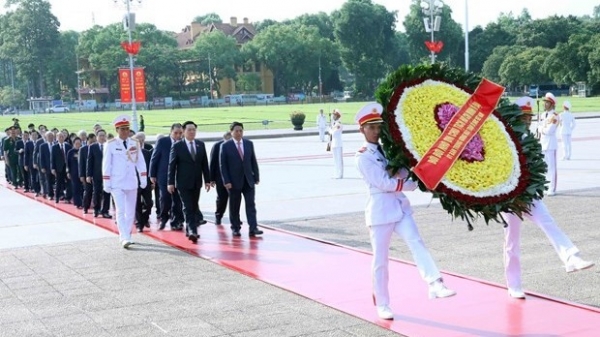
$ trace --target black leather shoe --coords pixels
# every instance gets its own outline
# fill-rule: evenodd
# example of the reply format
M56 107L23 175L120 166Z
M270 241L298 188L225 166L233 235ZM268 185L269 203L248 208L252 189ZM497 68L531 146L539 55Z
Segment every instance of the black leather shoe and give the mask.
M147 220L144 224L144 227L149 228L150 228L150 225L148 221Z
M192 233L188 236L189 237L187 238L195 244L197 243L198 239L199 236L196 234Z
M205 220L199 220L198 223L198 225L203 225L207 223L207 221Z
M112 216L108 213L103 213L102 216L103 218L108 219L112 219Z
M240 231L238 230L232 230L232 235L235 237L240 237L241 235Z
M143 227L137 227L137 232L139 233L143 233Z
M249 236L253 237L257 235L262 235L264 231L257 229L253 231L251 231L249 232Z
M221 225L222 223L222 219L220 218L216 218L215 223L215 225Z
M164 230L166 226L167 221L161 221L160 223L159 230Z

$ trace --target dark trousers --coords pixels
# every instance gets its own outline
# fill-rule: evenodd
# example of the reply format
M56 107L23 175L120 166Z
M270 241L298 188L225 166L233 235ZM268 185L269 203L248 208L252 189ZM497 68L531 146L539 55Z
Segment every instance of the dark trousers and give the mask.
M34 167L29 167L29 170L30 182L32 190L36 193L40 193L41 192L41 188L39 178L40 178L38 170L33 168Z
M138 197L136 205L136 222L138 227L142 227L148 223L151 212L153 206L152 195L152 189L150 183L145 189L138 188Z
M191 233L197 234L197 229L198 221L202 219L199 218L199 206L200 188L193 188L191 189L178 189L178 193L182 203L183 214L184 214L186 225L186 232Z
M215 218L218 219L222 219L226 211L229 197L229 194L227 190L222 183L223 182L217 182L216 185L216 193L217 191L216 203Z
M10 166L5 163L5 177L7 182L12 184L12 180Z
M157 217L160 217L161 213L160 206L160 190L157 185L154 189L154 201L156 208L156 213Z
M10 161L10 165L8 165L8 172L10 176L10 181L14 187L23 186L23 182L20 176L19 168L17 163L15 161L17 160L11 159Z
M83 193L83 195L82 206L84 210L88 210L90 208L92 200L93 192L93 184L85 182L86 183L82 183Z
M22 178L22 184L25 190L30 190L31 188L31 183L30 172L25 170L23 166L20 165L19 168L20 174Z
M53 175L49 169L45 171L45 183L47 196L52 199L54 196L55 176Z
M60 198L64 196L65 201L71 198L71 185L67 177L66 169L61 170L56 170L56 187L54 195L55 200L58 204Z
M93 191L94 213L97 214L104 214L109 212L110 206L110 201L111 197L110 194L103 191L103 181L98 179L93 180Z
M81 207L83 204L83 185L81 181L80 180L79 176L73 176L72 174L70 184L71 182L72 196L73 204L78 207Z
M241 198L244 197L246 211L246 215L249 226L249 230L253 231L257 229L257 224L255 202L255 189L249 186L246 180L242 189L229 189L229 214L232 230L240 230L241 226L240 215Z
M183 214L182 207L182 203L180 198L176 189L173 195L168 192L166 184L159 184L160 192L160 210L161 212L159 218L162 222L166 222L170 220L172 224L179 224L183 223L185 219Z

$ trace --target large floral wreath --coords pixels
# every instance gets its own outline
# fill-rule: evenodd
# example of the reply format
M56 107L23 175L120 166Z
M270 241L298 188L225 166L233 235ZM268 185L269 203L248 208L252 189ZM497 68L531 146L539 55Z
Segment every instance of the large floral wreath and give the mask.
M490 220L505 223L499 213L508 212L522 217L523 212L527 212L535 199L541 199L544 191L546 166L539 143L528 129L522 119L522 113L519 107L503 99L491 116L487 119L478 133L469 143L458 159L446 174L441 182L431 193L440 200L441 206L454 217L466 220L472 230L471 222L481 215L488 224ZM457 68L452 68L442 64L435 65L405 66L392 73L378 89L376 95L378 101L384 107L383 117L386 122L382 130L381 138L390 166L394 169L406 168L410 171L438 139L451 118L469 98L479 83L481 78ZM419 188L423 191L428 190L415 174L411 173L411 178L419 182Z

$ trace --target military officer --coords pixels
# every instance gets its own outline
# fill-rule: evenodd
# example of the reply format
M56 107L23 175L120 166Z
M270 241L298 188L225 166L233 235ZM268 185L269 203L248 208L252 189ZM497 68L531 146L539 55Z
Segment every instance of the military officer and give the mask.
M8 172L6 172L10 174L10 181L15 188L21 187L22 183L18 168L19 152L18 154L17 143L18 141L16 128L12 126L7 129L7 138L4 140L2 145L5 159L5 163L8 168Z
M366 225L369 229L373 255L372 271L373 277L373 293L378 316L382 319L393 319L394 315L389 306L389 294L388 285L389 273L388 269L389 249L392 233L396 232L406 243L411 251L417 267L421 276L429 285L429 298L441 298L456 295L455 291L446 288L442 280L441 275L433 259L422 240L412 216L412 209L408 200L402 191L406 190L411 191L417 189L417 184L413 181L406 179L408 173L405 169L392 176L387 169L387 161L379 144L379 135L383 121L381 117L382 107L379 103L371 103L360 109L355 118L366 141L364 145L355 155L356 165L360 175L368 187L368 197L365 212Z
M548 194L550 196L555 195L557 182L557 170L556 166L557 148L557 137L556 133L559 120L559 115L555 112L556 98L552 93L547 93L543 99L545 112L543 115L543 120L541 120L538 126L538 132L540 135L540 141L548 169L546 177L550 184Z
M531 221L539 227L546 235L565 266L566 272L573 272L589 268L593 266L593 262L583 260L579 255L579 250L558 226L545 205L542 200L535 200L530 210L529 214L523 214L523 216ZM518 299L525 299L525 294L522 289L520 254L520 229L523 221L516 215L511 213L503 213L503 217L506 221L508 225L505 229L504 252L505 274L509 296ZM521 97L515 103L520 106L523 113L523 119L528 126L531 121L531 108L533 101L530 97Z
M329 132L331 139L331 150L333 155L334 163L334 172L333 179L343 179L343 139L342 141L343 126L341 122L341 114L339 110L335 109L332 115L333 121L331 126Z
M147 172L145 160L139 144L136 140L129 138L130 124L130 117L127 115L121 115L112 122L119 137L113 138L104 148L102 164L103 182L104 192L111 193L116 206L117 220L117 224L119 231L120 240L123 248L127 248L133 243L131 239L131 234L135 218L138 187L138 180L140 188L145 188L147 184Z
M325 142L325 134L328 125L327 118L324 114L323 109L320 109L320 111L316 119L316 123L319 133L319 137L321 142Z
M563 160L570 160L571 154L571 136L576 124L575 119L571 111L571 104L569 101L565 101L563 104L564 111L560 114L560 131L562 140L563 148Z

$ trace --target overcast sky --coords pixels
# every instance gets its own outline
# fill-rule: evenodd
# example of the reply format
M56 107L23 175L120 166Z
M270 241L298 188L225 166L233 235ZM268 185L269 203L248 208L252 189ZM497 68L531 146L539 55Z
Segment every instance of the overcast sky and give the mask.
M164 30L178 31L185 27L195 16L213 12L217 13L226 22L232 16L236 16L240 21L244 17L248 17L250 21L258 21L269 18L279 21L296 17L304 13L331 12L341 7L345 0L288 0L284 1L268 0L227 0L217 1L195 0L141 0L141 5L135 0L133 2L138 22L149 22ZM600 5L599 0L532 0L526 1L520 0L445 0L444 2L452 8L454 19L463 26L465 18L465 3L468 1L469 9L469 25L470 29L478 25L484 25L495 20L500 13L512 12L518 15L526 6L534 19L557 15L580 15L592 14L594 6ZM124 0L103 0L50 0L53 12L61 23L61 30L71 30L82 31L91 27L94 19L96 24L105 25L120 21L125 11ZM402 22L409 10L410 0L373 0L373 2L384 6L389 10L397 10L399 21L396 27L403 31ZM4 6L5 0L0 0L1 12L5 11Z

